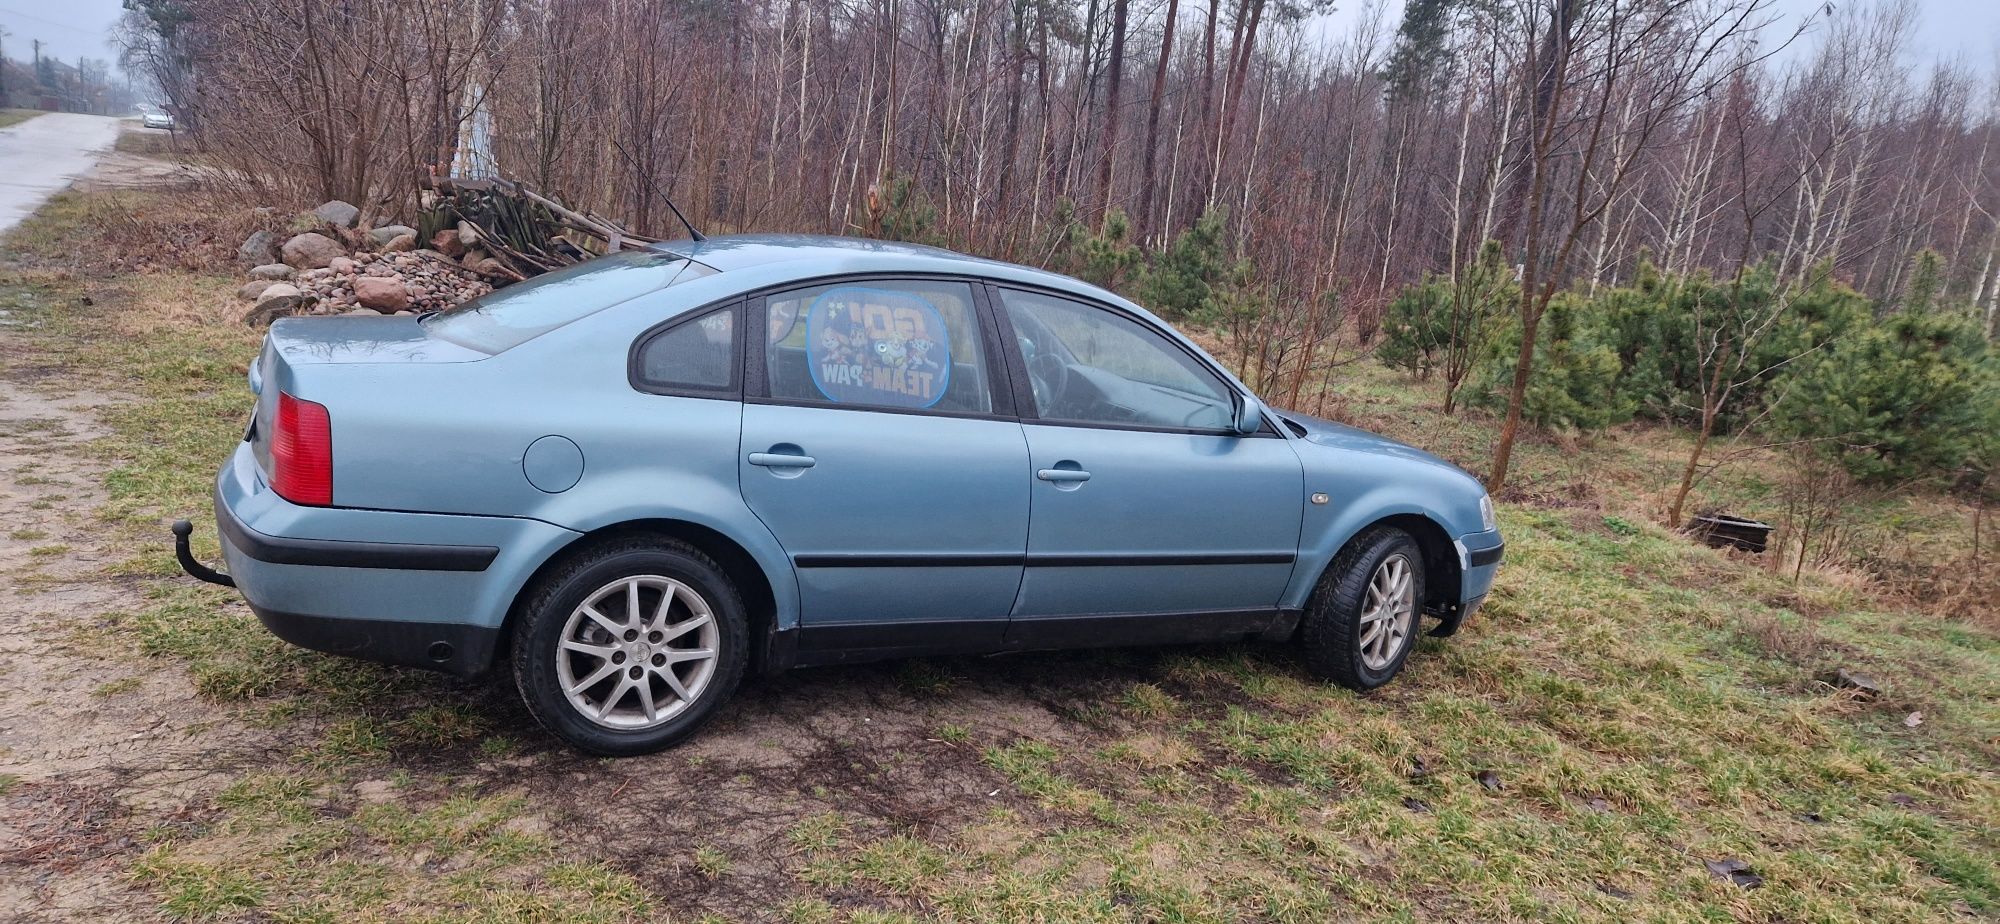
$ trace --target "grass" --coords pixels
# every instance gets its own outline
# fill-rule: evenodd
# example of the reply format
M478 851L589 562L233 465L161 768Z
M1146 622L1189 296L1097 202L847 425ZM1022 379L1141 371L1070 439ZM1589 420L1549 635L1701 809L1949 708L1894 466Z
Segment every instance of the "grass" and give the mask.
M909 662L884 669L871 706L929 717L916 744L842 739L823 772L758 775L722 760L675 756L602 765L577 759L553 777L559 803L588 803L616 787L710 774L653 822L679 832L661 845L679 853L651 864L610 842L548 834L535 823L551 799L512 790L483 768L541 740L476 695L429 678L302 652L271 639L220 591L183 582L150 582L143 604L111 626L211 699L256 708L292 733L297 748L219 794L200 824L160 828L132 871L177 919L623 921L662 915L796 921L1765 921L1900 922L1991 919L2000 908L2000 639L1988 624L1930 614L1843 572L1809 572L1796 585L1748 557L1702 548L1657 526L1664 485L1686 444L1673 432L1635 426L1596 440L1536 439L1520 449L1518 487L1500 507L1509 560L1489 606L1455 639L1424 640L1406 677L1368 697L1311 681L1282 650L1229 647L1004 662ZM257 340L230 317L229 280L169 272L110 278L19 271L0 280L0 306L35 325L41 361L136 399L109 410L107 526L151 543L120 569L146 579L173 573L159 523L205 504L210 466L241 433L244 369ZM1362 363L1342 385L1341 416L1472 462L1483 452L1491 419L1437 414L1430 391ZM1755 513L1768 508L1774 475L1767 459L1723 471L1705 501ZM1876 514L1943 537L1955 521L1946 500L1882 499ZM935 781L985 797L914 817L895 802ZM1027 730L984 720L993 696L1046 706L1053 718ZM20 233L54 247L89 203L60 202ZM746 797L757 801L751 848L702 823ZM1869 701L1828 682L1843 667L1880 678L1885 692ZM1754 890L1717 878L1706 864L1738 859L1763 880ZM921 782L868 775L904 762Z
M167 833L135 864L134 876L155 889L168 916L184 920L230 919L260 911L299 921L372 921L393 917L389 910L406 906L456 909L442 919L538 922L612 922L644 919L649 900L627 876L603 865L567 858L551 838L513 826L524 804L517 796L482 797L461 792L415 792L396 802L372 802L349 814L327 816L339 803L324 775L249 775L216 797L224 813L222 820L196 838ZM231 845L232 857L221 861L208 849L218 840ZM421 800L429 807L414 810L410 803Z
M146 130L130 130L122 132L116 141L114 147L118 152L155 157L169 157L178 155L177 136L170 132L148 129Z
M15 108L0 108L0 129L9 128L46 113L42 110Z

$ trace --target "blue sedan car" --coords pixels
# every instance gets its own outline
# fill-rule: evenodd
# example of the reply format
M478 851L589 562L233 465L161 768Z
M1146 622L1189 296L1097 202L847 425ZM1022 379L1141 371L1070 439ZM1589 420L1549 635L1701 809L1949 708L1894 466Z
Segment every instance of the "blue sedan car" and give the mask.
M270 632L311 649L474 676L504 665L538 720L580 748L612 755L652 752L685 737L714 715L748 672L918 655L1252 639L1295 642L1314 674L1365 691L1398 674L1427 615L1448 636L1487 596L1503 550L1489 498L1475 479L1431 455L1359 430L1268 408L1212 358L1143 309L1111 293L1056 274L918 246L838 238L762 236L681 242L608 256L511 286L460 308L422 317L287 318L274 325L250 374L255 417L216 481L215 512L229 575L209 571L179 547L191 574L235 585Z

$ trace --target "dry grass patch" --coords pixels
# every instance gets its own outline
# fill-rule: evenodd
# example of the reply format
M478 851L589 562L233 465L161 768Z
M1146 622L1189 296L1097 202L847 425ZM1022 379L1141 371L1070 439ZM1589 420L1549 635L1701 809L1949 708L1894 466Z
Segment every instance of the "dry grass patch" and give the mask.
M0 108L0 130L11 127L46 113L42 110L15 108Z

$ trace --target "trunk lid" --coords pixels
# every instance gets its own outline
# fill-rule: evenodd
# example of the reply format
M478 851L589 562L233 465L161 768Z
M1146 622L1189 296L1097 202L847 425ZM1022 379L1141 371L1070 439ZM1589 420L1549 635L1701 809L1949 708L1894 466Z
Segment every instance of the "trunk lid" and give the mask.
M302 380L316 367L340 365L395 365L473 362L489 358L489 354L430 336L416 316L351 316L280 319L272 325L259 356L248 372L249 385L256 398L255 408L245 436L266 479L271 475L270 442L278 395L281 391L306 400L316 400Z
M273 324L267 339L266 356L290 366L311 364L362 363L468 362L488 358L489 354L430 336L416 316L342 316L319 318L284 318Z

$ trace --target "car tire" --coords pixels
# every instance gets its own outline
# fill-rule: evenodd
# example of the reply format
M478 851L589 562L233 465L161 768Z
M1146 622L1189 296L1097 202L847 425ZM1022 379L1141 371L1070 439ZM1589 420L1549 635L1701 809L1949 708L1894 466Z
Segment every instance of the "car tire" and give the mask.
M590 546L573 554L533 586L517 615L511 658L516 685L530 711L544 727L580 749L609 757L654 753L680 742L710 720L739 685L749 657L748 617L738 590L714 561L693 546L664 536L624 538ZM638 601L638 622L631 621L633 599Z
M1309 602L1300 627L1306 667L1318 677L1359 692L1371 691L1395 678L1414 647L1423 615L1424 585L1423 557L1420 545L1406 532L1390 527L1376 527L1353 539L1336 557L1322 577ZM1396 610L1384 616L1372 591L1384 580L1406 589L1396 595ZM1370 631L1376 625L1391 635L1386 640ZM1397 584L1397 574L1407 575L1407 584Z

